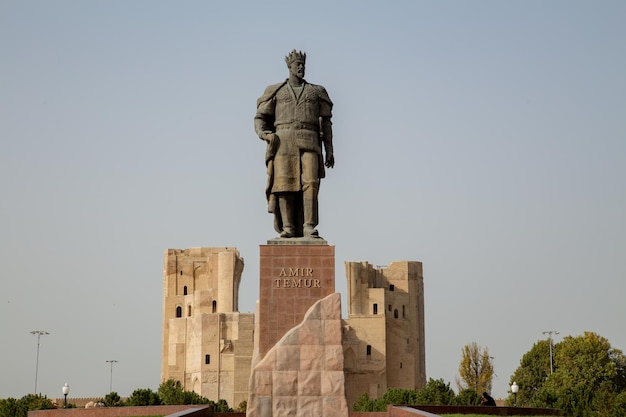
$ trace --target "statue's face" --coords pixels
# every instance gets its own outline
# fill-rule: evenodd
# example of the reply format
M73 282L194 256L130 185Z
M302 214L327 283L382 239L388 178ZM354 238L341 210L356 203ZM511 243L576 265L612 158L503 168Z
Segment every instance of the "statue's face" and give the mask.
M304 62L298 61L293 61L289 66L289 68L290 74L298 78L299 79L303 79L305 75L305 66Z

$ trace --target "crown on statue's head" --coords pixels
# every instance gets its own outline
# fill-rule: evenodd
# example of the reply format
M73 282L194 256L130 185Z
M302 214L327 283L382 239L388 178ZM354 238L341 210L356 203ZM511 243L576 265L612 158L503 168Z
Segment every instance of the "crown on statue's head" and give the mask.
M306 53L302 53L301 51L297 51L294 49L289 55L285 57L285 62L286 62L288 66L297 61L304 63L305 63L306 59Z

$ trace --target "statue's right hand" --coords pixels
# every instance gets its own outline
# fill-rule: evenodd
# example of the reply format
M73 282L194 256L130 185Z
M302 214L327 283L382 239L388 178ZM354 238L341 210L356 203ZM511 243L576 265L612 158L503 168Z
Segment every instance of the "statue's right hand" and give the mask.
M275 134L273 132L269 131L266 131L262 133L262 137L260 137L268 143L272 143L273 142L275 138Z

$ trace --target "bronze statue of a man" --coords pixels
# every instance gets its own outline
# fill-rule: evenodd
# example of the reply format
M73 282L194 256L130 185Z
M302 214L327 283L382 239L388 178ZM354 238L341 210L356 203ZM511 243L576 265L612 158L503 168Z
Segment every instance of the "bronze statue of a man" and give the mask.
M268 211L274 214L274 226L282 238L303 237L318 238L318 196L320 181L325 175L325 167L332 168L334 164L331 117L333 104L324 87L304 81L306 54L294 50L285 58L289 71L289 78L283 82L267 87L264 93L257 101L257 112L254 120L255 130L259 138L268 143L265 156L268 178L266 193L268 201ZM322 142L324 146L325 159L322 150Z

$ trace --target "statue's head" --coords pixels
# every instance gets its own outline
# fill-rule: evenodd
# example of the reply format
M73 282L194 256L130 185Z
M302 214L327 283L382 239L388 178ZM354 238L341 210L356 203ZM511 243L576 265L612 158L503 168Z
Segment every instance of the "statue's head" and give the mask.
M300 79L304 79L305 69L306 53L303 53L294 49L290 54L285 57L285 61L289 69L290 74Z

